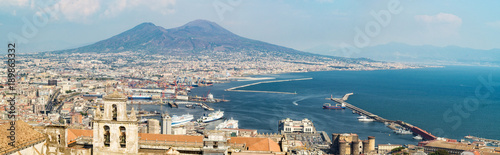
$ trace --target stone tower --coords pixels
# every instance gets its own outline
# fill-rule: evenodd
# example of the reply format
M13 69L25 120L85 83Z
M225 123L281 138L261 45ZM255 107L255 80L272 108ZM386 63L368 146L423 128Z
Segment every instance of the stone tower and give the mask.
M171 129L172 118L166 113L162 115L162 126L161 124L162 130L162 134L172 134L172 127Z
M115 90L112 94L107 95L103 97L104 105L104 110L102 113L99 107L96 109L95 116L93 122L93 154L138 154L138 126L137 119L133 107L130 115L127 115L126 103L127 99L125 95L122 94Z

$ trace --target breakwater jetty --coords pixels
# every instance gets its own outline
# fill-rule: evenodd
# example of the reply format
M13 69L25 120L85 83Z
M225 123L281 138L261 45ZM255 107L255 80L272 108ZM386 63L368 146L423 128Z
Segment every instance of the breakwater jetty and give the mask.
M498 145L500 145L500 140L489 139L477 137L468 135L469 136L465 136L464 138L473 140L478 141L486 142L488 143L492 143Z
M346 102L345 101L354 93L347 93L349 94L345 94L342 98L336 98L330 97L332 98L325 98L331 100L338 103L343 104L354 112L368 117L376 121L384 123L389 124L388 127L394 130L396 127L394 126L398 126L406 128L410 130L415 134L417 134L423 137L424 139L429 140L433 140L437 138L437 137L426 131L410 124L399 120L398 121L390 120L386 119L374 114L362 109L355 106Z
M291 81L308 80L314 79L312 78L300 78L298 79L293 79L279 80L267 81L257 82L240 86L234 87L227 89L225 89L225 91L229 91L244 92L249 92L266 93L271 93L288 94L298 94L295 92L285 92L271 91L267 91L249 90L235 90L237 89L246 87L259 84L266 83L286 82Z

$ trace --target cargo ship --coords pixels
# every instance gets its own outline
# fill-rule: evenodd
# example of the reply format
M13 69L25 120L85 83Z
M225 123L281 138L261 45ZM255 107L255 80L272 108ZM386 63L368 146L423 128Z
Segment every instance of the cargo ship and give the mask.
M214 112L213 112L207 115L202 116L198 121L198 122L202 122L205 123L217 120L222 118L224 114L224 112L219 110Z
M194 119L193 115L187 114L185 114L180 116L174 115L172 117L172 124L170 125L174 126L177 126L182 125L192 120L193 119Z
M229 128L236 129L238 128L238 120L235 120L232 118L228 120L226 120L222 123L221 123L216 126L216 130L220 130L225 128Z
M336 104L335 106L331 106L331 104L330 103L327 103L323 104L323 109L345 109L345 107L346 109L345 104L341 103L343 104Z

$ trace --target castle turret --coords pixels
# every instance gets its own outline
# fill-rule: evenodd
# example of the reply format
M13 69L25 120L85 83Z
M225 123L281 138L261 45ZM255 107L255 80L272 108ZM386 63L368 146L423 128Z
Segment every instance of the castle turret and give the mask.
M375 149L375 137L373 136L369 136L368 139L368 150L370 151L374 151Z

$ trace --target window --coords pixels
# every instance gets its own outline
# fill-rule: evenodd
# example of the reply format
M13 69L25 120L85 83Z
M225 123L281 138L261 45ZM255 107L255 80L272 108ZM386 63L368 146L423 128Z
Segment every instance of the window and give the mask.
M112 107L112 114L113 120L115 120L116 122L117 118L117 108L116 104L113 104Z
M120 142L120 146L123 148L127 147L126 146L126 131L125 127L122 126L118 129L120 129L120 138L119 136Z
M109 147L110 143L110 130L109 126L104 126L104 146Z

